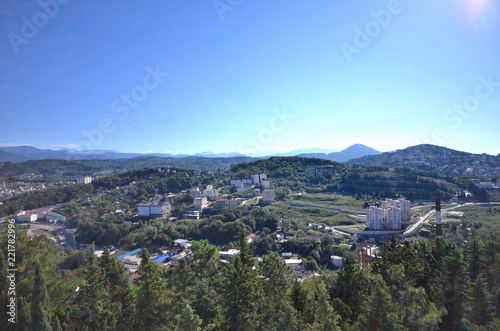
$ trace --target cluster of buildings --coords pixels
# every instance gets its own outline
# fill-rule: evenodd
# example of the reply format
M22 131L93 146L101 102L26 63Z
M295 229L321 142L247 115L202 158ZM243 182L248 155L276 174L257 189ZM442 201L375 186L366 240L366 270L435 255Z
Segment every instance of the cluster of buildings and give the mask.
M367 227L371 230L401 230L403 225L407 225L411 224L411 209L410 201L403 197L398 199L387 199L381 202L379 207L375 206L371 206L366 210L367 214Z
M494 183L490 182L481 182L476 184L477 187L479 188L492 189L496 189L500 188L500 180L497 180L496 185Z
M216 198L220 195L217 189L214 189L212 185L207 185L206 189L202 191L200 191L199 187L194 187L190 189L190 195L194 198L198 198L202 197L209 198Z
M463 155L462 153L458 154L454 151L444 149L440 151L425 152L418 150L404 150L396 152L392 155L392 163L396 165L409 166L418 166L416 167L432 170L436 170L441 174L457 176L476 176L484 179L500 175L500 166L494 155L478 154Z
M199 169L194 169L192 173L193 176L198 178L199 177L203 174L210 175L208 176L213 176L214 174L215 173L211 170L207 170L203 171Z
M8 183L2 182L0 185L0 198L7 199L11 198L16 195L34 191L43 190L48 188L55 187L55 184L51 183L52 184L46 184L26 182L22 182Z
M245 189L245 187L251 186L254 185L260 185L265 189L270 187L270 182L265 173L260 173L262 174L254 174L249 177L245 177L241 178L237 177L233 178L230 180L230 184L234 186L238 192Z
M206 190L200 191L199 187L194 187L190 189L189 193L194 199L194 211L200 212L207 207L209 202L208 199L213 199L218 197L219 193L217 189L214 189L212 185L207 185ZM199 213L195 214L190 215L186 215L185 219L186 218L195 219L199 219Z
M336 170L334 166L323 166L321 167L311 167L306 169L305 174L307 176L313 176L320 175L324 176L328 174L336 175Z
M19 211L11 215L10 216L18 223L30 223L34 222L38 220L43 220L49 222L65 223L66 219L64 216L51 211L52 208L42 208L28 211Z

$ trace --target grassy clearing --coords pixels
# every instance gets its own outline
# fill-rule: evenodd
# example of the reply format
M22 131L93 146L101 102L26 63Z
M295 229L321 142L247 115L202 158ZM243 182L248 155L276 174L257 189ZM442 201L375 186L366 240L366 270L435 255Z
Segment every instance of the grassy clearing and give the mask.
M487 207L470 205L455 209L464 213L464 217L463 215L462 220L467 222L473 227L479 230L488 231L500 232L500 206L494 207Z
M348 209L363 212L365 209L364 205L366 200L358 200L353 197L334 194L304 194L302 195L293 196L292 200L295 202L314 205L321 206L336 208Z
M345 215L341 212L332 210L310 207L302 207L292 206L288 203L284 203L265 207L274 212L280 215L280 217L291 219L299 228L304 229L307 223L320 224L325 226L346 225L353 225L357 224L356 222Z

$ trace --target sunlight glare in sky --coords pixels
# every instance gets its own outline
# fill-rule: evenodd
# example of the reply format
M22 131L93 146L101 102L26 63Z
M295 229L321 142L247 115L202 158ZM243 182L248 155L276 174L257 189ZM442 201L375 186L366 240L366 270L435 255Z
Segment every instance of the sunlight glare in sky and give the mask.
M464 0L466 1L467 9L468 23L471 24L476 24L481 18L485 12L488 6L489 0Z

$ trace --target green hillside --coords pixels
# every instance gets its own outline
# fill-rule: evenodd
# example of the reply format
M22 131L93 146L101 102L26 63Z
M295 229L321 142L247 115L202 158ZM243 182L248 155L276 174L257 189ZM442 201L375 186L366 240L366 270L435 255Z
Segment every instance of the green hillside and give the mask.
M398 166L407 166L428 171L435 171L443 175L450 176L460 176L465 175L485 178L489 178L500 175L497 170L500 166L500 155L495 156L486 154L473 154L433 145L423 144L392 152L388 152L376 155L371 155L349 160L346 164L351 165L356 164L365 166L374 165L393 167Z

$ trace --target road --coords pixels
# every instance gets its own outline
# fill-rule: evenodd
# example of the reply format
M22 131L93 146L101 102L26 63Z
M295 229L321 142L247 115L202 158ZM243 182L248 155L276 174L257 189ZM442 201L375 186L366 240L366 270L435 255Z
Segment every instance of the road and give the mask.
M411 236L415 234L415 233L422 224L428 220L435 214L435 210L432 210L426 214L422 217L414 224L407 229L403 234L405 236Z
M435 210L432 210L422 217L414 224L403 233L404 236L411 236L415 234L415 233L418 229L423 223L430 223L435 213ZM460 205L461 204L441 210L444 211L451 210L460 208L464 206L470 205L489 206L493 206L500 205L500 203L498 202L493 202L489 203L467 203Z

